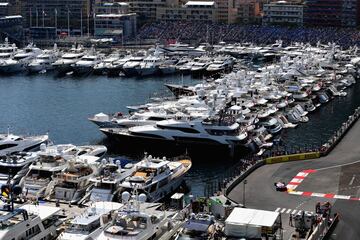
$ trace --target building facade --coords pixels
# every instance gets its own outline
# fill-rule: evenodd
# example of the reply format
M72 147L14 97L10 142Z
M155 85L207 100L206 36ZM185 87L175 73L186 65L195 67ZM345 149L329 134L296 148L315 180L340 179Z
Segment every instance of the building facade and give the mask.
M16 42L17 44L22 43L23 37L23 17L19 15L12 15L14 16L10 16L0 17L0 32L1 38L5 37L9 37L10 38L10 42Z
M113 13L111 14L97 14L95 18L95 37L102 38L112 38L119 42L124 38L128 38L136 36L136 24L137 26L136 17L136 13L121 14L117 14Z
M65 32L70 31L70 35L79 35L83 32L87 32L93 25L93 0L22 0L21 5L21 10L25 23L25 27L54 27L58 29L58 31Z
M273 2L268 4L264 4L263 9L263 19L262 21L263 25L286 25L303 26L303 11L304 7L302 3L291 2L283 1L279 1L277 2Z
M357 1L345 0L306 0L304 8L304 25L309 26L322 26L341 27L345 24L351 22L351 16L350 12L353 11L347 11L346 6L348 6L347 2L352 2Z
M260 1L258 0L235 0L235 7L237 10L237 15L236 22L241 23L247 24L250 23L256 23L261 22L261 18L262 18L260 10L261 8Z
M156 20L176 20L198 21L202 21L217 22L217 17L216 13L217 13L216 3L213 1L188 1L187 3L181 6L174 7L176 6L157 8L157 13Z
M138 17L138 20L143 23L146 22L151 22L156 20L156 12L158 8L163 8L167 6L171 5L171 0L125 0L123 1L129 4L131 13L132 12L137 13Z

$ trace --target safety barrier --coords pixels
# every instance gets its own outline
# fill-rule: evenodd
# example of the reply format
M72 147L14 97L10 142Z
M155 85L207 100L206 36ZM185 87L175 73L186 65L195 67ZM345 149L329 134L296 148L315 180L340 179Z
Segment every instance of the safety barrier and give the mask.
M233 189L247 177L253 172L260 167L266 164L264 160L260 160L253 165L248 167L245 171L241 172L234 180L228 183L226 187L224 192L227 197L229 198L228 195Z
M306 160L319 158L321 156L320 152L310 152L308 153L302 153L296 154L286 155L271 157L265 159L267 165L268 164L282 163L284 162L293 161Z
M352 127L357 121L360 117L360 107L359 107L355 109L354 114L350 115L347 120L342 125L327 142L328 143L323 144L321 148L321 155L324 156L328 155L342 139L346 134Z

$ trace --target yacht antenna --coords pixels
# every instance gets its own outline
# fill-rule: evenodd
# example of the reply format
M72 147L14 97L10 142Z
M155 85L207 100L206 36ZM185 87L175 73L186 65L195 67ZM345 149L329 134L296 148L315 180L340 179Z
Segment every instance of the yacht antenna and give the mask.
M8 124L7 131L7 136L11 135L10 134L10 126Z

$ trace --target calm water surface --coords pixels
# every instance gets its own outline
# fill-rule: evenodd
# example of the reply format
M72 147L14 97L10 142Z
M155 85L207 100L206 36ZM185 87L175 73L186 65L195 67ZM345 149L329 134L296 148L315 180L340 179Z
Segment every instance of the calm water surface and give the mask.
M37 75L31 76L17 75L17 76L0 77L0 108L1 112L0 119L0 130L4 133L9 125L12 132L21 133L41 134L49 132L51 139L56 143L66 143L83 144L90 143L94 144L104 141L104 136L98 130L96 126L87 120L89 116L101 112L109 113L121 111L126 112L126 106L146 103L154 93L169 94L163 83L181 83L180 76L174 76L162 78L157 77L144 79L128 78L108 78L104 76L91 76L84 78L74 78L70 77L56 78L50 75ZM359 84L348 90L348 96L344 98L337 98L320 109L309 115L310 123L302 124L298 128L282 132L283 140L287 146L303 146L318 145L328 139L354 109L360 105L360 88ZM199 159L194 159L193 167L187 179L191 185L193 194L199 195L203 193L204 185L220 176L225 170L230 168L233 162L225 159L214 159L205 155ZM184 77L183 82L189 84L197 82L189 77Z

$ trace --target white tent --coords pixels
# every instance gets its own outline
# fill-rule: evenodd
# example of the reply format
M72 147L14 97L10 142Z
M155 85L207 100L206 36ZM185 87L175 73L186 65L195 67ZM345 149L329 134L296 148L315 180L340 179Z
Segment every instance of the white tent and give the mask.
M278 222L280 218L280 214L276 212L260 210L243 208L235 208L226 220L225 223L225 234L228 236L236 237L257 238L261 238L262 227L267 227L272 228Z

